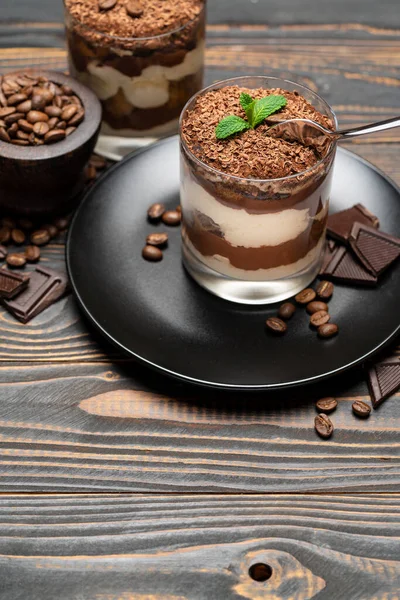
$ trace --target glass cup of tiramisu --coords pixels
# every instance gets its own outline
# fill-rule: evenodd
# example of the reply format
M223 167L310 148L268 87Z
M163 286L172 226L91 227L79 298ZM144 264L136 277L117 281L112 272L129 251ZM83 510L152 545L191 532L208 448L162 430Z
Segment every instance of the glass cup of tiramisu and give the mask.
M221 298L244 304L262 304L280 301L295 294L307 286L317 275L322 261L336 143L319 148L275 137L271 124L290 118L306 118L316 121L333 130L337 125L335 116L329 105L313 91L299 84L272 77L241 77L217 83L196 94L187 104L182 112L180 126L181 150L181 185L183 260L187 270L200 285Z
M64 0L70 72L95 92L102 103L103 119L100 147L104 153L116 158L137 147L178 131L179 115L190 97L202 88L203 76L205 27L205 0L84 0Z

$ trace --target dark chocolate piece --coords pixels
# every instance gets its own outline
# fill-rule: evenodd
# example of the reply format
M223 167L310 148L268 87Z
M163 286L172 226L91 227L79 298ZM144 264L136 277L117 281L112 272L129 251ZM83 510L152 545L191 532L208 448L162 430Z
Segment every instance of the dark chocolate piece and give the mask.
M368 372L368 384L373 408L377 408L381 403L400 389L400 356L392 356L374 365Z
M0 299L12 299L21 292L29 285L30 275L26 273L20 273L12 272L8 270L2 268L0 271Z
M400 255L400 239L359 223L355 223L353 227L349 238L349 242L352 249L364 266L374 275L378 276L390 266Z
M326 242L324 255L321 268L320 270L320 274L322 274L323 273L330 262L337 247L337 243L333 240L327 240Z
M340 246L334 253L331 260L323 272L318 275L321 277L328 278L350 284L357 285L376 285L378 278L366 270L362 264L358 262L344 246Z
M17 299L4 301L4 305L11 314L23 323L26 323L56 301L63 296L67 288L68 282L66 275L40 266L35 271L31 273L29 287L16 298Z
M361 204L357 204L352 207L329 216L327 224L327 231L330 236L344 243L347 243L354 223L358 222L375 228L379 228L379 221L377 217L371 213Z

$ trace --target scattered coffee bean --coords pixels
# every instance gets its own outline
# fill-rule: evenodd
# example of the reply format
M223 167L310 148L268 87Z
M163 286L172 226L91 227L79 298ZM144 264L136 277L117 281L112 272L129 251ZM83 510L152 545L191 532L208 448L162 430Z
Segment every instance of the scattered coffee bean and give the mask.
M17 227L17 223L16 220L10 217L3 217L1 220L1 226L3 227L7 227L11 229L13 229Z
M11 229L8 227L2 226L0 229L0 244L8 244L11 238Z
M107 167L107 163L106 159L101 156L93 154L90 159L89 164L90 164L98 170L103 170Z
M128 2L126 6L126 11L129 16L133 18L137 18L141 16L143 13L143 6L141 1L137 0L128 0Z
M42 122L38 122L34 124L33 129L34 133L40 137L44 137L49 131L49 127L48 123Z
M314 300L316 296L316 292L312 289L310 288L306 288L299 293L295 296L295 300L300 304L304 305L309 303Z
M41 229L33 232L30 236L30 240L33 245L42 246L42 245L46 245L50 240L50 236L49 232L45 229Z
M91 181L97 178L97 173L96 169L90 164L86 166L85 171L85 177L86 181Z
M149 234L146 238L146 244L149 245L154 246L161 247L166 245L168 240L168 234L163 232L157 233L159 232L157 232Z
M53 224L45 224L40 228L46 230L49 234L51 239L55 238L58 234L58 230L56 226Z
M181 213L175 210L170 210L163 213L162 217L162 221L166 224L170 226L176 226L180 224L181 220Z
M30 220L26 218L22 218L18 220L18 226L22 229L26 231L33 229L33 222Z
M312 314L310 318L310 324L315 327L319 327L329 322L330 318L330 317L329 313L323 310L317 312Z
M4 260L6 257L8 253L6 246L0 245L0 260Z
M16 228L11 230L11 238L13 242L17 245L22 245L25 241L26 237L24 232L20 229Z
M54 129L50 131L44 136L44 140L46 144L50 144L61 141L61 140L65 139L66 135L64 130L56 129Z
M331 282L327 281L321 281L318 285L316 291L317 294L319 298L324 299L322 300L329 299L332 295L334 290L334 286Z
M283 335L287 330L287 324L282 319L275 317L271 317L266 320L266 325L268 329L274 333L279 335Z
M98 0L98 6L100 10L107 11L113 9L117 3L117 0Z
M6 260L7 264L11 267L16 268L21 268L25 266L26 262L26 258L24 254L20 253L13 253L7 255Z
M163 256L162 252L158 247L150 245L146 245L142 250L142 254L143 258L149 261L156 262L162 260Z
M331 436L334 430L333 424L329 417L326 414L322 413L315 417L314 421L315 429L322 438L327 439Z
M54 224L57 228L59 231L63 231L67 229L69 224L69 220L66 218L65 218L61 217L63 218L58 218L54 223Z
M352 405L352 409L355 414L360 417L365 418L369 417L369 416L371 412L371 408L367 403L357 400L359 401L355 401Z
M316 402L316 406L317 410L322 412L323 413L330 413L334 411L337 407L338 403L336 399L332 397L327 397L325 398L320 399Z
M287 303L282 304L279 309L278 312L278 317L285 320L289 320L292 317L296 310L296 308L294 304L290 302L285 302Z
M148 218L152 221L156 221L160 220L163 214L165 213L166 209L164 205L160 203L156 203L152 205L151 205L149 209L148 210Z
M322 310L328 312L328 305L321 301L317 301L317 300L309 303L306 307L307 312L311 315Z
M330 338L334 336L338 333L338 329L339 330L337 325L332 323L327 323L318 327L318 335L322 338Z
M34 245L31 245L26 247L25 251L25 255L27 262L32 263L39 261L40 257L40 251L39 247Z

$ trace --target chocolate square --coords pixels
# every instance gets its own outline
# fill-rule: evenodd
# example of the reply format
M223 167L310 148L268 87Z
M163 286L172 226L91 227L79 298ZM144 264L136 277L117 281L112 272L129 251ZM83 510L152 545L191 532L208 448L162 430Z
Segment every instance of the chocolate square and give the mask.
M330 261L323 271L318 276L338 281L352 285L368 285L372 286L377 284L377 277L364 268L365 267L354 258L351 252L347 250L344 246L340 246L335 251Z
M354 223L358 222L375 228L379 228L379 221L377 217L371 213L361 204L357 204L349 209L329 215L327 225L327 231L328 235L344 243L347 243Z
M368 371L368 384L372 403L374 408L380 405L381 403L400 389L400 356L393 356L376 364Z
M400 255L400 239L359 223L355 223L351 231L349 242L352 249L364 266L367 269L377 277L390 266Z
M30 278L30 274L26 273L21 273L13 272L9 270L2 268L0 271L0 299L12 299L24 290L28 286Z
M11 314L23 323L26 323L64 295L68 284L68 279L64 274L39 266L35 271L31 273L29 287L13 300L8 300L4 301L4 305Z

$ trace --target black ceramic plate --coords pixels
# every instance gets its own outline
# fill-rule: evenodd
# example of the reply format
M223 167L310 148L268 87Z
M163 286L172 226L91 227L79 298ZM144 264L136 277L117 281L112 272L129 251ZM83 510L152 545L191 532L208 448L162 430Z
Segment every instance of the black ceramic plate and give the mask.
M399 328L400 277L398 268L390 270L376 290L337 285L330 306L330 312L340 328L340 335L329 340L320 340L309 327L305 311L299 310L291 321L288 333L282 338L274 338L265 331L264 322L267 317L276 314L276 306L248 307L221 300L200 288L186 273L181 263L179 229L168 228L170 241L161 263L149 263L142 259L141 252L147 234L158 229L145 221L147 208L152 202L162 202L172 208L179 204L179 147L177 138L169 138L127 158L112 169L93 187L78 210L70 230L67 251L67 262L74 291L83 310L95 326L112 342L128 354L165 373L188 381L221 388L248 389L282 388L316 381L347 369L365 360L394 338ZM400 236L400 192L385 176L363 160L339 148L335 169L331 208L333 213L360 201L380 218L382 230Z

